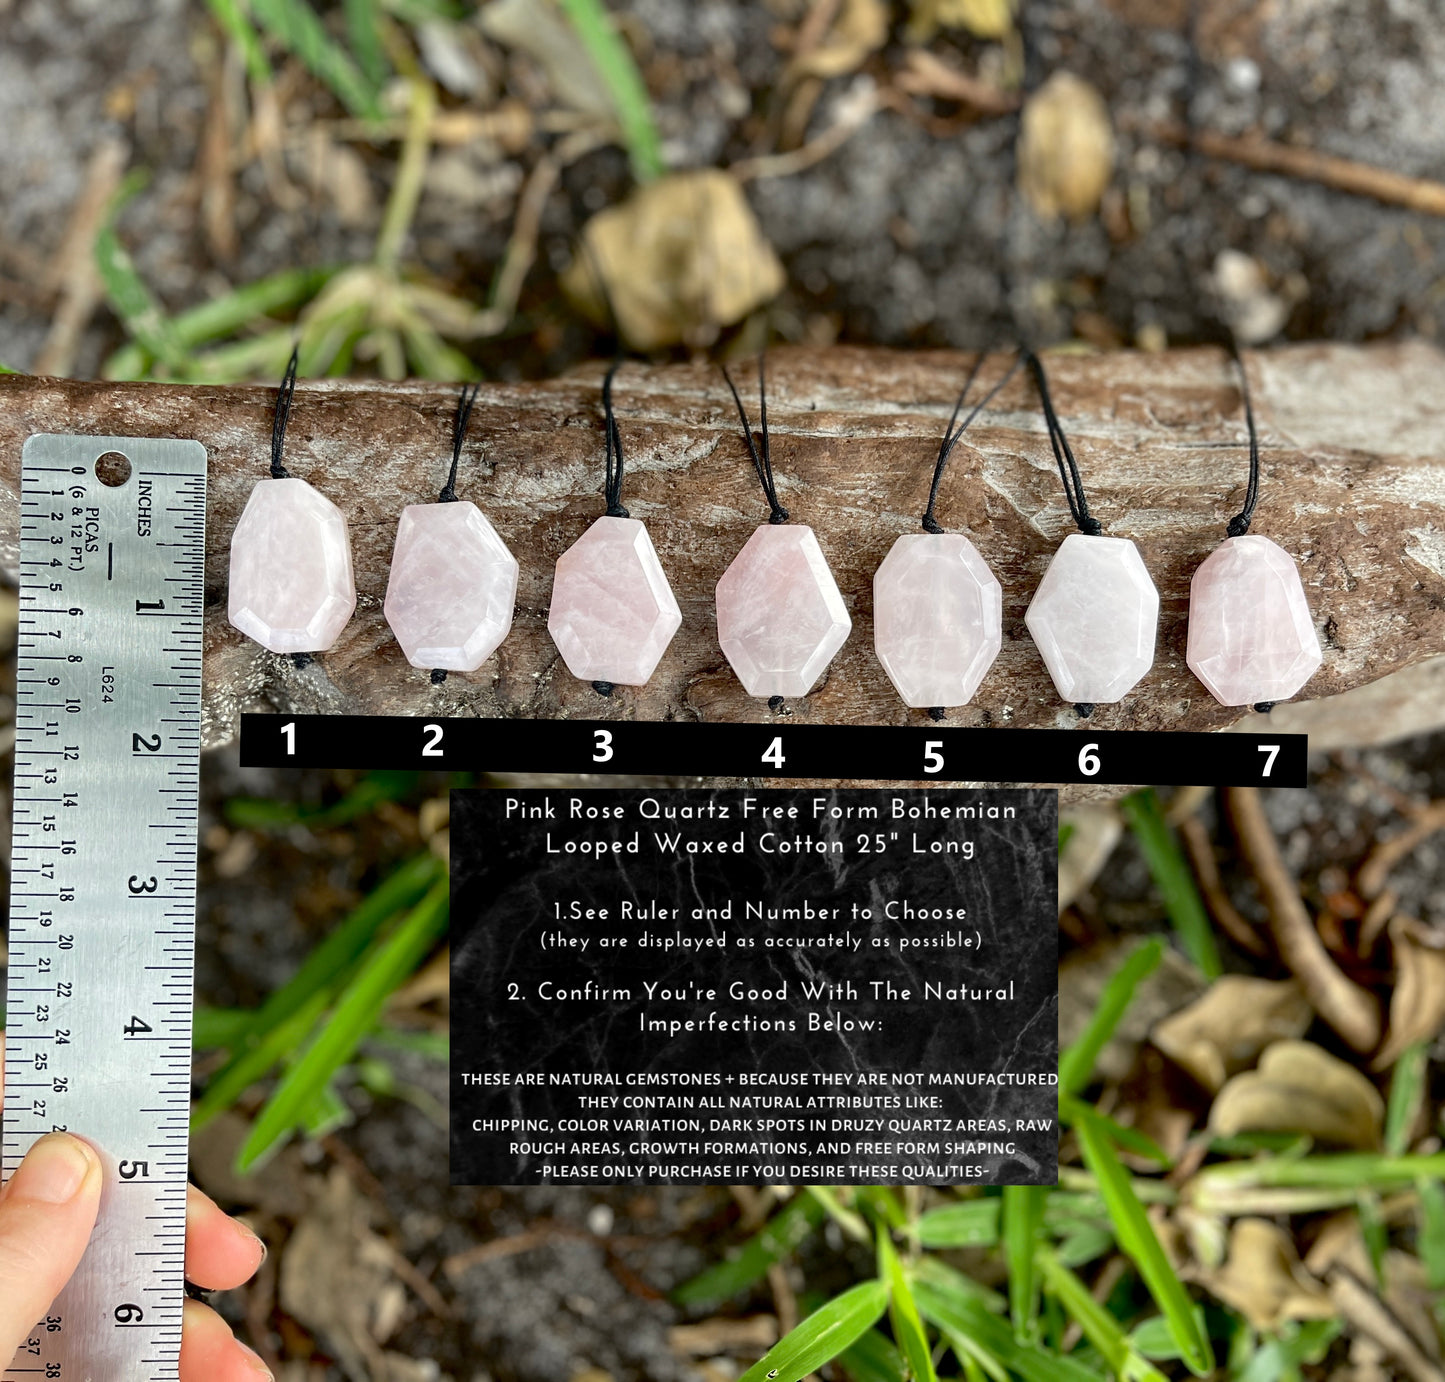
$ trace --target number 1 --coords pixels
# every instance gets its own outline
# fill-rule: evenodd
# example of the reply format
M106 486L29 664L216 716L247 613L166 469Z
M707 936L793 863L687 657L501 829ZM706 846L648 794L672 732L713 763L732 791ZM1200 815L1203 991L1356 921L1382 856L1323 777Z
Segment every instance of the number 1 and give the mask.
M294 756L295 752L295 722L289 722L281 728L281 733L286 742L286 752L288 756Z

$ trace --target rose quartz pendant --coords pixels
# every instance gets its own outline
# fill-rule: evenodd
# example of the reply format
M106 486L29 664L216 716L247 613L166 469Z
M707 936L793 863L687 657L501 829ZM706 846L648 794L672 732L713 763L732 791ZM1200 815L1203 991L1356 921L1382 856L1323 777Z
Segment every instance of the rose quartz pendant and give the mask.
M602 516L557 560L548 629L570 672L583 681L644 686L681 624L681 613L643 522L630 518Z
M1026 622L1062 699L1078 704L1106 704L1120 701L1153 665L1159 608L1158 593L1134 544L1126 539L1070 533L1055 554L1026 613Z
M716 610L720 647L748 694L757 698L800 697L809 693L851 632L851 621L835 581L812 529L804 525L766 524L757 529L721 577L716 588Z
M1280 546L1263 536L1247 535L1226 539L1195 571L1191 584L1186 662L1219 703L1232 707L1285 700L1300 690L1322 663L1322 653L1296 563Z
M949 533L914 533L898 537L874 576L875 647L880 661L905 704L915 709L967 705L1001 649L1001 586L976 548L964 535Z
M310 484L293 477L260 480L252 491L230 542L228 617L232 625L274 653L324 652L332 647L354 612L356 600L348 526L340 510Z
M512 627L519 571L518 562L479 508L468 501L407 505L399 521L384 605L386 619L409 661L414 667L466 672L474 671L497 649Z

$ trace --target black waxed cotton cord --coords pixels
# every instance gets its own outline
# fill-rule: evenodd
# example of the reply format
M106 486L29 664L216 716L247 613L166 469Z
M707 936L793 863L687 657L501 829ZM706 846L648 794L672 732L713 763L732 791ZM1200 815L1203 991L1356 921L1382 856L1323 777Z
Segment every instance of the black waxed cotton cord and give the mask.
M1089 511L1078 466L1053 405L1042 363L1033 351L1025 350L1024 357L1034 377L1039 393L1052 448L1055 455L1071 514L1079 530L1086 535L1097 536L1102 533L1102 524Z
M770 456L770 440L766 408L765 354L760 351L758 362L760 405L760 431L761 450L755 441L751 426L737 389L725 365L721 367L736 406L751 459L770 508L769 524L778 525L788 522L789 514L779 501Z
M285 436L294 395L299 358L299 344L291 354L286 371L279 389L273 425L270 470L271 479L289 478L289 472L282 462Z
M1006 385L1017 371L1024 359L1021 353L1005 374L973 408L962 423L958 425L958 418L966 398L989 353L986 349L977 358L967 376L958 397L942 442L934 470L927 505L921 520L921 526L930 534L942 534L945 530L936 520L935 509L946 464L961 437L979 414Z
M1245 502L1240 512L1231 519L1227 527L1227 534L1231 538L1247 535L1259 497L1260 460L1257 430L1253 412L1246 367L1238 346L1231 333L1229 340L1229 350L1238 372L1249 438L1249 475Z
M620 503L624 471L623 451L612 400L612 380L623 362L619 359L614 361L606 373L602 388L606 442L605 498L607 503L606 516L626 518L630 516L629 511Z

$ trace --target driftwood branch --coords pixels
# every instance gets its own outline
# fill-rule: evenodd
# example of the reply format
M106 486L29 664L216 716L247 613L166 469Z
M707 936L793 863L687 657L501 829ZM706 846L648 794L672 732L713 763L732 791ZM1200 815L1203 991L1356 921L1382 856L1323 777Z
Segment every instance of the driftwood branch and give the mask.
M401 507L434 498L444 478L455 392L422 384L302 382L291 419L286 464L332 497L351 521L359 592L358 613L337 646L302 671L242 638L224 620L228 541L249 490L265 474L274 390L95 383L24 377L0 379L0 562L15 567L20 446L35 431L196 437L211 454L206 660L206 743L226 743L243 708L478 716L763 720L773 712L744 694L718 649L712 601L716 579L766 512L720 377L707 366L626 367L617 380L618 419L629 459L625 503L647 523L682 606L685 622L649 686L604 700L565 671L545 631L553 561L603 509L599 367L551 382L483 385L457 489L484 509L522 562L516 627L498 654L475 675L452 675L441 687L405 662L381 614L390 552ZM1428 346L1294 348L1249 357L1264 447L1263 493L1254 528L1297 556L1325 651L1324 664L1300 699L1330 697L1366 686L1445 650L1445 362ZM1225 729L1251 718L1216 705L1184 665L1189 578L1239 507L1246 476L1239 389L1222 352L1057 356L1050 364L1056 399L1105 532L1135 539L1162 595L1158 656L1152 672L1121 705L1098 707L1098 728ZM782 502L817 532L854 617L854 633L818 690L784 709L799 722L915 724L872 653L871 578L896 535L918 529L938 439L969 358L952 354L796 349L778 351L771 362L769 414ZM948 712L952 726L1073 726L1023 625L1029 599L1070 522L1031 384L1018 375L955 451L937 509L945 527L970 533L1004 585L1004 649L972 705ZM1293 729L1306 711L1281 706Z

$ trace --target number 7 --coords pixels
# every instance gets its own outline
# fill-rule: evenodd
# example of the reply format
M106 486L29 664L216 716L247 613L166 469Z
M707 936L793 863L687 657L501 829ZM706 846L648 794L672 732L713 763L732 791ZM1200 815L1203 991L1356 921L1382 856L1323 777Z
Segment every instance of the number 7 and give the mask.
M1262 771L1262 777L1267 778L1271 775L1271 771L1281 746L1277 744L1270 745L1266 744L1257 745L1257 750L1268 755L1265 765Z

